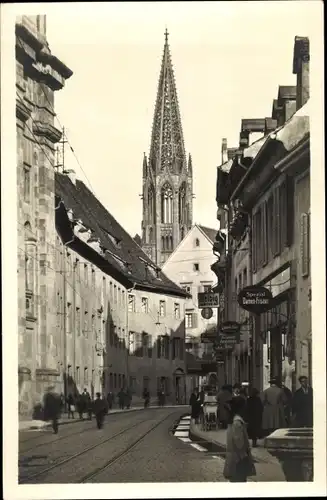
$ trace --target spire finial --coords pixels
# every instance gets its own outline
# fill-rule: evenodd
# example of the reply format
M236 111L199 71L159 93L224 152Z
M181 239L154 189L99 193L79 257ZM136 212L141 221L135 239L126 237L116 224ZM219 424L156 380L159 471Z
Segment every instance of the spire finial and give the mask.
M167 29L167 28L166 26L165 33L165 43L167 44L168 43L168 39L169 33Z

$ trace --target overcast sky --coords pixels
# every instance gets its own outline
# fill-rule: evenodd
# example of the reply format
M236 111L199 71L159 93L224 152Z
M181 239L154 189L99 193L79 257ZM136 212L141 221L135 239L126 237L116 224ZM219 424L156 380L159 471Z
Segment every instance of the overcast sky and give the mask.
M292 73L292 54L295 35L313 36L315 26L316 2L266 2L176 2L77 4L48 4L41 13L47 13L47 35L52 52L75 72L64 89L56 93L55 105L59 120L67 128L69 140L96 195L106 207L131 234L140 233L142 210L141 193L143 151L148 154L156 94L164 42L164 31L167 25L182 120L186 151L192 153L194 172L194 222L217 228L215 194L216 167L220 162L221 139L226 136L229 147L237 146L241 118L260 118L271 116L272 100L277 97L278 85L295 85L295 77ZM67 167L75 169L79 178L86 180L75 158L67 151Z

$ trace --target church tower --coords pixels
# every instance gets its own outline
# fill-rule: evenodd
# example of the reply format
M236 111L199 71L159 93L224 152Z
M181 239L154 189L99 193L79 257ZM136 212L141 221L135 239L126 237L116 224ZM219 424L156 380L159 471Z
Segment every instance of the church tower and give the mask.
M168 33L166 29L165 36L165 41L154 114L150 151L148 159L144 153L143 164L143 193L142 248L157 265L161 267L192 226L193 177L192 172L192 160L190 155L186 158L181 120L174 76L168 42Z

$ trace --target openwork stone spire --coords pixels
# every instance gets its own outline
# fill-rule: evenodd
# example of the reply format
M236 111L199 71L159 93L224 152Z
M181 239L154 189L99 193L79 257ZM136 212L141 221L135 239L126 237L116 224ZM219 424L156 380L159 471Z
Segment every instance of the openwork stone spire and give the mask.
M166 29L165 36L164 50L161 67L153 123L149 162L156 171L165 170L171 171L177 167L180 172L185 164L186 158L181 120L173 69L168 42L168 33Z
M164 49L158 85L153 124L150 151L148 159L144 156L143 163L142 195L143 205L142 234L142 248L157 265L162 266L192 226L193 186L192 163L191 159L187 162L185 151L181 121L172 64L168 44L168 33L166 29Z

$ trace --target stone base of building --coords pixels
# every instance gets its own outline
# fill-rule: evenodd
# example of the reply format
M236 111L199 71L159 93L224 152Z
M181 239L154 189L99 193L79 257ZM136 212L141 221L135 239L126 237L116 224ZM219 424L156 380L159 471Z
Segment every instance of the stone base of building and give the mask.
M64 383L60 374L57 370L42 368L36 369L34 376L29 368L25 367L18 367L19 391L19 415L22 417L31 417L35 419L42 419L42 404L44 395L49 387L53 387L53 390L59 394L64 392Z

